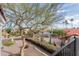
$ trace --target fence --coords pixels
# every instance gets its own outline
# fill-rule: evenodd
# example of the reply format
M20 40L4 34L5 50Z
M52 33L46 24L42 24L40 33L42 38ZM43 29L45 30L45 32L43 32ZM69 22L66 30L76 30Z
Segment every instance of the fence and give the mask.
M56 56L76 56L76 39L77 39L74 35L74 39L66 45L62 47L62 48L57 50L56 52L51 55Z

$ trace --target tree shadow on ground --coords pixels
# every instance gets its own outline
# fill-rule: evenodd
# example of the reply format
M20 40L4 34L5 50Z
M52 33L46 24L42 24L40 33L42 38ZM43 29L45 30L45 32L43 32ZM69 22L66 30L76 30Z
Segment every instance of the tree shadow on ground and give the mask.
M20 53L18 53L14 54L8 51L2 50L4 52L10 54L7 56L20 56Z

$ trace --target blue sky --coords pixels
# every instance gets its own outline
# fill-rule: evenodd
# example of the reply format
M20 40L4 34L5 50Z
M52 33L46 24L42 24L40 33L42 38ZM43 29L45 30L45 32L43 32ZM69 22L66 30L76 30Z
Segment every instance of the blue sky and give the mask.
M61 23L64 21L59 22L57 25L57 23L53 26L61 27L61 28L64 27L72 27L72 23L73 25L73 27L79 27L79 4L78 3L74 3L68 4L67 3L63 5L62 10L58 11L61 13L64 13L65 15L65 16L64 20L68 20L69 24L70 25L64 26L66 25ZM74 21L72 22L70 22L70 18L71 20L73 17ZM60 25L61 25L62 26L60 26Z
M65 10L66 14L70 16L71 15L75 15L79 14L79 4L75 3L71 4L64 4L62 8Z
M60 27L60 28L65 27L72 27L72 25L73 23L73 27L79 27L79 4L77 3L71 3L69 4L65 3L62 8L62 10L57 11L62 14L65 14L65 18L62 20L68 20L68 21L70 24L66 26L67 25L63 24L63 21L59 21L61 22L54 24L56 25L52 25L59 28ZM74 20L71 24L71 22L69 21L72 17ZM61 25L62 26L60 26L60 25Z

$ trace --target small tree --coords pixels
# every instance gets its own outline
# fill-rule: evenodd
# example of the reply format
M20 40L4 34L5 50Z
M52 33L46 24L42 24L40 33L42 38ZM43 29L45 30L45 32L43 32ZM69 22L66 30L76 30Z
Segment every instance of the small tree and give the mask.
M63 31L65 30L59 29L54 29L53 31L53 35L60 37L65 37L66 35L67 34Z
M70 19L72 28L73 28L73 23L74 19Z

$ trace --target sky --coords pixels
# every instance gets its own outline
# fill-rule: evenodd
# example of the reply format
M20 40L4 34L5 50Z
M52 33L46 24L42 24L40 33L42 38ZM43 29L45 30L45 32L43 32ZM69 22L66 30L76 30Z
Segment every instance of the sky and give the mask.
M60 28L65 27L72 28L73 27L77 28L75 27L79 27L79 4L78 3L74 3L68 4L67 3L63 5L62 10L59 11L60 13L64 13L65 15L64 19L63 21L60 22L55 24L54 26L59 28L60 27ZM63 24L64 20L66 20L68 20L69 25L67 25ZM74 19L74 21L72 22L70 22L70 19ZM60 26L60 25L61 25L62 26Z
M71 4L66 3L62 6L61 10L58 11L58 13L65 14L65 16L63 20L59 21L59 22L54 24L53 26L59 28L64 28L69 27L67 28L75 27L79 27L79 4L77 3L69 3ZM65 19L66 20L67 20L69 24L67 25L63 23ZM73 17L74 21L72 22L70 22L70 18L71 20ZM60 27L60 25L61 25L61 26Z

